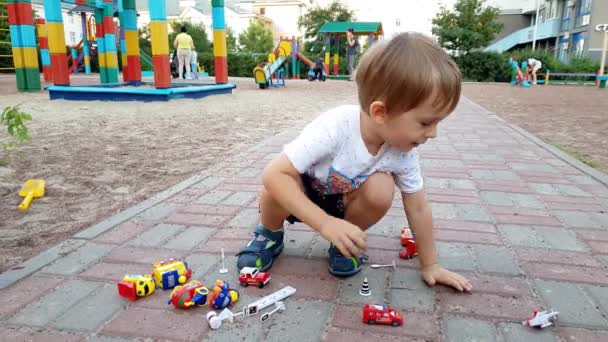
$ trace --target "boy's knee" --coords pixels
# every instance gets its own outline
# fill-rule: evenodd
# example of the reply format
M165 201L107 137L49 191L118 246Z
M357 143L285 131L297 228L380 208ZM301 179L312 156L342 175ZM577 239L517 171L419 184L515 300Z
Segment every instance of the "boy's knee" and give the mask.
M395 184L391 175L387 173L379 173L381 172L371 175L364 184L366 188L363 194L363 199L365 202L366 206L375 211L387 212L392 205L394 194Z

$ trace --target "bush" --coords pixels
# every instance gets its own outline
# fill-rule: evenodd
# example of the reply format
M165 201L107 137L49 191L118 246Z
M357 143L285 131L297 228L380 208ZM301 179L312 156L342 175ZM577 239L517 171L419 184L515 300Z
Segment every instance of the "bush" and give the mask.
M510 80L510 70L507 59L501 54L493 52L486 52L476 51L460 56L454 58L462 72L464 80L471 80L481 82L487 81L504 82Z

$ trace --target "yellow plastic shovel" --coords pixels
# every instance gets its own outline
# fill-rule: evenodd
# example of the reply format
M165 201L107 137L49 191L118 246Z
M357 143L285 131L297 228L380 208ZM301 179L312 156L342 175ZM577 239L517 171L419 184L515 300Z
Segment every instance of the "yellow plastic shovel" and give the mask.
M19 193L20 197L25 197L22 203L18 206L18 210L23 211L29 209L31 203L34 198L39 198L44 196L45 192L45 181L41 179L30 179L25 182L22 188Z

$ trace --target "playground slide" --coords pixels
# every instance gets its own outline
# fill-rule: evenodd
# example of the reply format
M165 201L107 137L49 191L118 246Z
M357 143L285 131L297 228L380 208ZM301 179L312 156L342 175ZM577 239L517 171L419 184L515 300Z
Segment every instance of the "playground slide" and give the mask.
M270 84L271 77L277 70L283 66L287 59L285 56L278 56L274 61L266 63L262 63L254 68L254 77L260 88L263 89L267 88Z
M296 57L301 60L307 65L312 68L314 68L314 62L309 59L305 56L301 54L298 52L295 53Z

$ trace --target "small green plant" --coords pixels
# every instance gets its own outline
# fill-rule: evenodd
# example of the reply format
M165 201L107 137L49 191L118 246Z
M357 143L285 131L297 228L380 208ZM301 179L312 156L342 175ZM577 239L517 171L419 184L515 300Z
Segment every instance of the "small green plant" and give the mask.
M0 126L6 126L9 138L9 142L0 142L4 150L9 150L14 148L18 145L32 141L31 140L25 121L31 121L32 119L31 115L21 111L18 105L14 106L9 106L4 109L0 115Z

